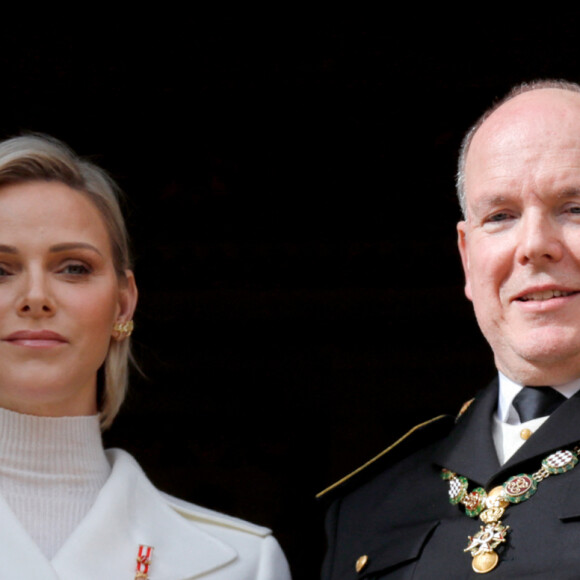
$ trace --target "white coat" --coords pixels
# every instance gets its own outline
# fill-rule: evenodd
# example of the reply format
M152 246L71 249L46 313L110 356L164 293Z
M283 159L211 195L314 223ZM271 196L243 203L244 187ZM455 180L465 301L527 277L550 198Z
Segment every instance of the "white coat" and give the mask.
M140 545L152 546L153 550L148 575L149 580L188 580L200 578L211 580L290 580L290 571L281 549L269 530L171 497L158 491L147 478L135 460L126 452L115 449L106 451L112 466L112 472L87 515L51 561L46 558L24 529L4 500L0 498L0 578L8 580L133 580L136 574L137 558Z

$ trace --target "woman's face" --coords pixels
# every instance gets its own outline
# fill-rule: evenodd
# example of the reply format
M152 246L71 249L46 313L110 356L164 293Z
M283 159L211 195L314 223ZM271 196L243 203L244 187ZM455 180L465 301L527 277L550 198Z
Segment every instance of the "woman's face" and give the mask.
M115 273L109 235L100 213L86 196L59 182L32 181L0 187L0 407L30 414L52 416L76 416L96 413L96 375L108 352L113 323L131 319L136 303L137 293L132 272L127 272L127 281L120 281Z

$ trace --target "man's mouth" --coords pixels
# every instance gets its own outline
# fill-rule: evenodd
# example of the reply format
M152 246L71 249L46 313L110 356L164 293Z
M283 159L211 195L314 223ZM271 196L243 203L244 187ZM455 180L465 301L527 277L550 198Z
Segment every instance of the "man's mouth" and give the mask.
M522 301L543 301L559 297L564 297L572 295L578 293L575 291L549 290L545 290L543 291L531 292L517 299L517 300Z

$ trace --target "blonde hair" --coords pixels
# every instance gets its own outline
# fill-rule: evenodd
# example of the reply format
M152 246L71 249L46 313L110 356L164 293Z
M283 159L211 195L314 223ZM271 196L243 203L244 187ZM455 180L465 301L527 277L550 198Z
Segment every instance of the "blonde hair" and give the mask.
M103 170L94 164L76 155L68 146L54 138L45 135L33 134L11 138L0 142L0 187L8 184L31 181L58 181L83 194L93 203L101 215L109 234L114 266L120 284L126 283L126 270L131 269L132 265L127 231L119 203L120 191L110 176ZM108 428L117 414L125 397L128 383L128 366L131 359L130 338L121 341L111 340L105 361L98 374L98 402L102 429Z

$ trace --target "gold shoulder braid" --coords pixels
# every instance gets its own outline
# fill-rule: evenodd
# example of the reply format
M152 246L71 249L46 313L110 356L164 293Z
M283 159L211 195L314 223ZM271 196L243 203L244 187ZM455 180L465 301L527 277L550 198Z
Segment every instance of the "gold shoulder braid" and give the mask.
M508 506L525 501L534 495L540 482L550 476L566 472L574 468L578 462L579 444L571 450L560 450L543 459L539 470L531 475L521 473L511 477L501 485L494 488L488 493L480 486L468 493L469 482L466 478L446 469L442 470L441 478L449 482L449 503L456 505L460 503L464 506L466 515L470 517L479 517L486 526L480 526L480 531L473 536L468 536L469 542L464 552L470 552L472 557L472 568L477 573L488 573L498 565L499 557L495 550L501 544L506 542L507 533L510 527L502 524L501 520Z

